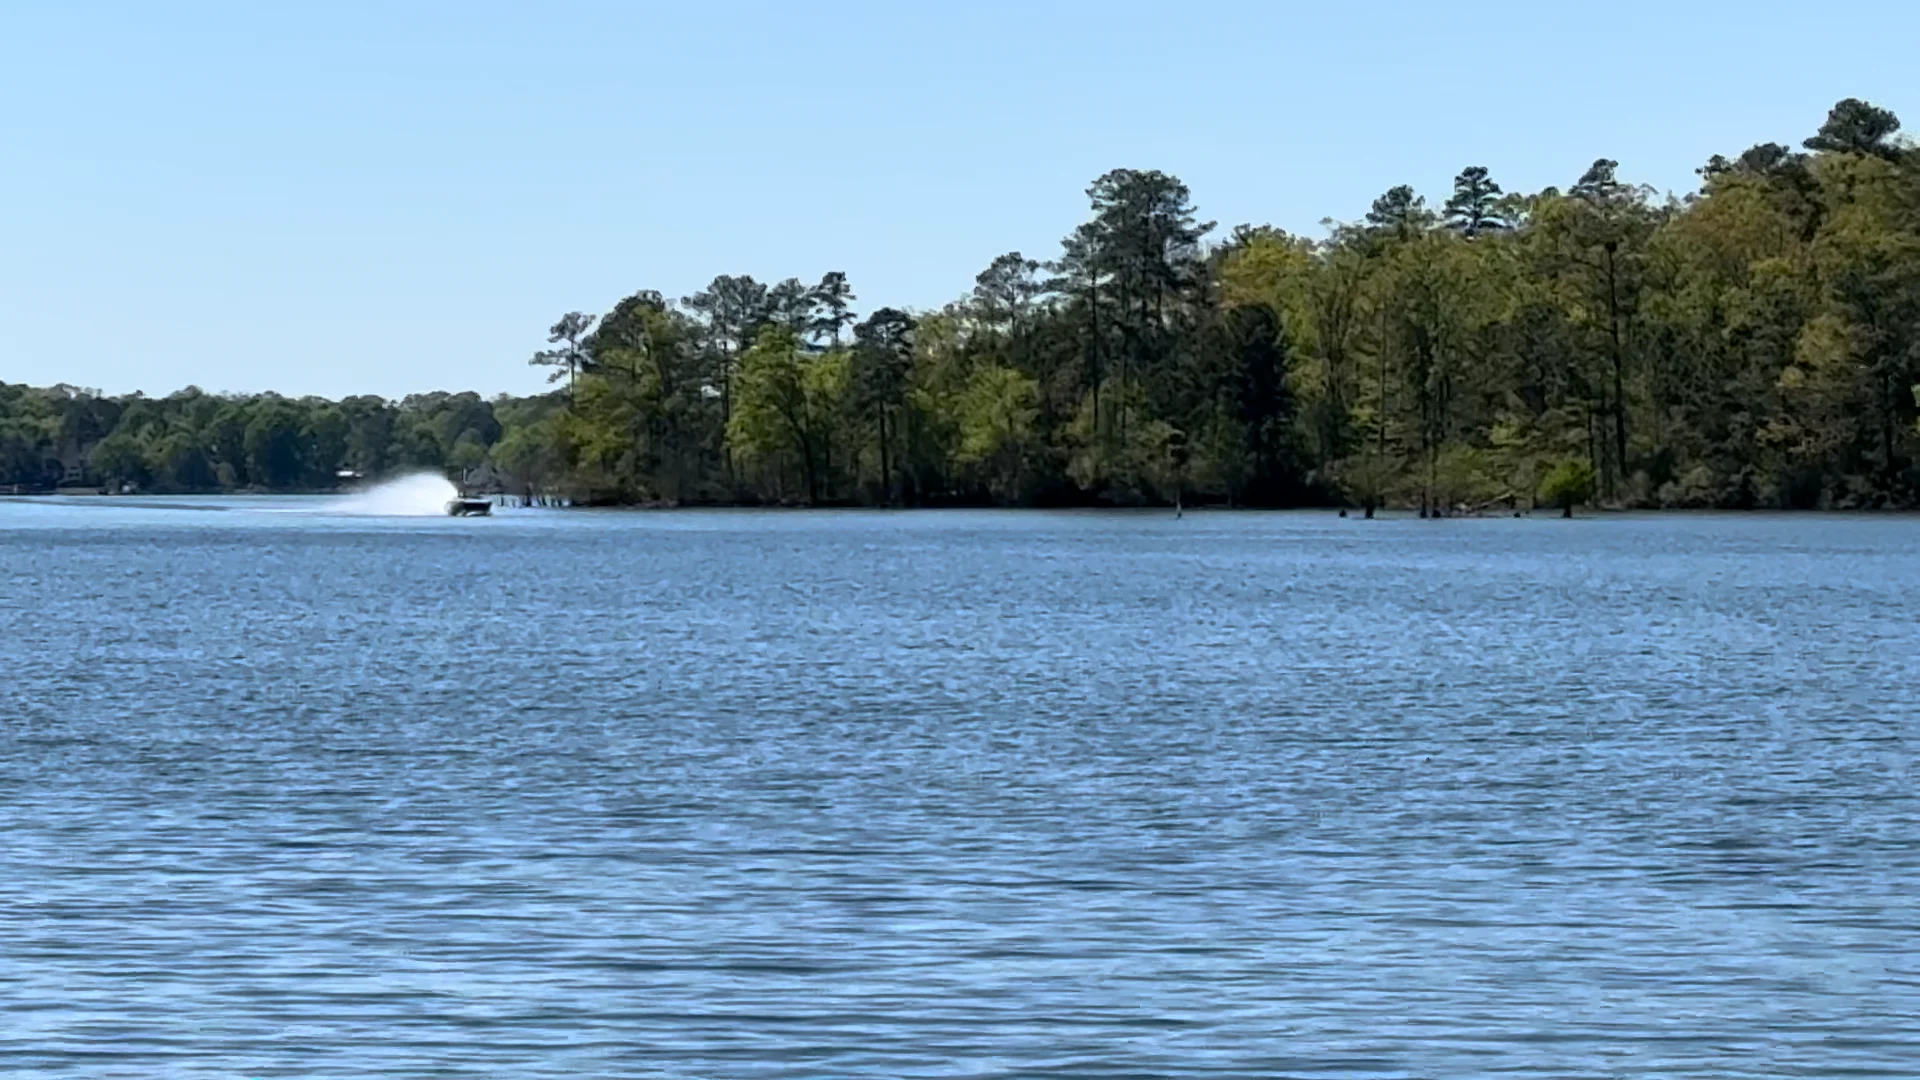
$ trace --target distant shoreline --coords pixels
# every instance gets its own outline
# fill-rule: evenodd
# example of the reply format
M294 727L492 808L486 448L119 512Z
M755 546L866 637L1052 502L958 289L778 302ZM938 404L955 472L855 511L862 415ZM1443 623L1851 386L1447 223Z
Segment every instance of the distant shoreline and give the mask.
M941 503L909 506L840 503L812 505L794 502L604 503L566 503L560 499L549 505L521 506L517 497L503 498L502 509L629 514L728 511L918 514L930 515L987 512L1015 514L1116 514L1158 517L1174 515L1173 506L1135 505L1008 505ZM93 488L12 492L0 490L0 503L72 500L104 504L158 500L347 499L368 490L363 488L286 491L105 492ZM1815 508L1755 507L1746 509L1659 507L1580 507L1572 517L1577 520L1664 517L1859 517L1892 518L1917 516L1919 509L1906 507L1860 508ZM1377 507L1375 519L1451 521L1517 519L1564 519L1559 508L1541 507L1421 515L1418 506ZM1359 521L1367 520L1361 508L1317 506L1259 507L1204 504L1182 508L1186 515L1281 515L1341 517Z
M1696 194L1663 198L1600 157L1563 187L1507 193L1484 166L1466 164L1438 201L1396 184L1313 238L1250 223L1220 234L1180 178L1154 169L1112 168L1086 188L1085 215L1051 252L1003 252L938 309L856 311L858 284L841 271L769 281L724 273L686 297L649 289L557 316L530 360L555 388L522 396L435 391L388 399L208 393L194 386L161 397L0 383L0 488L338 494L340 480L420 470L451 478L459 487L596 506L752 506L1404 508L1444 518L1559 509L1873 511L1920 508L1920 344L1910 312L1920 291L1920 153L1889 109L1848 97L1810 135L1707 158Z

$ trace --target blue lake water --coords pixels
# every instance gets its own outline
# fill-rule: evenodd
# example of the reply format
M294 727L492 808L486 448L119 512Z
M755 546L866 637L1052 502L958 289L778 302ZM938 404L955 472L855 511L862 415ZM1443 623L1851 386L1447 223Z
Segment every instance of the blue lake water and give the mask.
M0 501L0 1071L20 1077L1200 1077L1913 1077L1920 1067L1920 817L1912 755L1920 729L1920 518L1750 516L1366 522L1320 514L521 512L477 520L343 516L326 500Z

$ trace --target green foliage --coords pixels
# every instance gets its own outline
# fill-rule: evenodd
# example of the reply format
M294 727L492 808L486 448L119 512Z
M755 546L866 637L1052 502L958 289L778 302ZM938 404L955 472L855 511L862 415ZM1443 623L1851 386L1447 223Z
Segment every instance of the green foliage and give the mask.
M1594 472L1586 461L1567 459L1554 464L1541 480L1537 495L1540 502L1566 511L1591 502L1594 494Z
M1502 188L1491 179L1488 168L1481 166L1471 166L1462 171L1454 180L1454 192L1445 204L1444 213L1447 224L1469 240L1483 232L1507 228L1501 204Z
M777 323L764 328L755 344L742 359L734 407L727 431L730 443L760 465L765 476L773 482L777 497L786 493L782 481L789 470L797 466L808 505L821 502L830 460L833 417L847 391L849 368L847 353L835 352L816 356L805 351L795 332Z
M195 492L215 490L220 486L218 474L209 454L189 430L172 430L152 445L148 452L148 472L161 489L182 492Z
M127 432L117 431L97 443L89 456L93 469L106 481L113 485L143 483L147 477L145 457L139 439Z
M1900 127L1900 122L1892 112L1852 97L1837 103L1817 134L1805 141L1805 146L1811 150L1845 153L1891 155L1894 150L1891 139Z
M1410 185L1396 185L1374 201L1365 217L1368 224L1377 234L1405 240L1433 226L1435 216L1426 206L1424 197L1417 195Z
M536 361L568 384L561 392L488 401L468 392L326 401L181 393L158 399L0 385L0 485L127 484L161 490L324 490L341 471L375 476L421 467L515 492L562 492L583 501L1133 504L1176 500L1274 506L1333 501L1452 514L1527 503L1715 507L1920 506L1920 159L1889 110L1848 98L1798 150L1774 141L1708 160L1699 192L1674 200L1628 182L1614 158L1598 158L1563 190L1507 194L1480 165L1461 170L1437 211L1410 185L1394 187L1320 240L1244 224L1217 243L1185 183L1158 170L1113 169L1089 185L1084 215L1049 262L1013 251L992 260L957 302L934 312L881 308L861 320L845 273L763 282L725 274L680 302L640 290L598 318L573 311L555 322Z
M962 464L979 467L987 487L999 498L1011 500L1019 496L1038 417L1038 388L1032 377L1011 368L989 365L975 369L959 402L959 444L955 458Z

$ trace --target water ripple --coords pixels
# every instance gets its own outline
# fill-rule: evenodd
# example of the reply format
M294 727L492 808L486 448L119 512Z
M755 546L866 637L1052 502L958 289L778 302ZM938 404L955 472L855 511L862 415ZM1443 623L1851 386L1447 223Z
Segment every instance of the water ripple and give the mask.
M1663 517L1590 522L1371 522L1298 515L782 514L530 514L470 522L0 505L0 881L0 1057L17 1076L1357 1077L1910 1077L1920 1056L1920 807L1913 788L1920 522L1889 518Z

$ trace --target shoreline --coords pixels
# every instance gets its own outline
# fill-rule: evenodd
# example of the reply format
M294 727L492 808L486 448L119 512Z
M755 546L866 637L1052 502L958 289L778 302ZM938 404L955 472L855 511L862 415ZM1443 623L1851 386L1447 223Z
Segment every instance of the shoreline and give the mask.
M524 506L510 496L493 504L499 509L521 511L560 511L626 514L712 512L945 514L964 513L1113 514L1157 516L1174 514L1176 507L1151 505L1086 505L963 504L897 505L840 503L812 505L774 502L584 503ZM1714 507L1578 507L1572 520L1641 517L1899 517L1920 515L1920 507L1793 508L1789 507L1720 508ZM0 504L68 501L107 504L164 501L350 498L366 490L333 490L108 493L99 491L0 492ZM1514 510L1421 515L1417 507L1378 507L1377 520L1484 521L1540 518L1566 521L1558 507L1537 507ZM1180 507L1180 515L1317 515L1368 521L1360 508L1312 505L1261 507L1202 504Z

